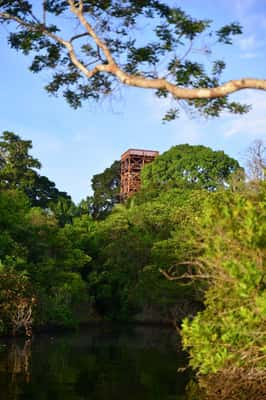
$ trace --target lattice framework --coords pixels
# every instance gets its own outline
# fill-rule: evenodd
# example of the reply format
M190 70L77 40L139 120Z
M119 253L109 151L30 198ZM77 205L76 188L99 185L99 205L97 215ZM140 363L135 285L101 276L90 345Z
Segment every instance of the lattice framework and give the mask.
M134 149L130 149L121 155L121 189L120 191L121 199L124 200L130 197L139 190L141 185L140 172L144 165L151 162L159 155L159 151L148 150Z

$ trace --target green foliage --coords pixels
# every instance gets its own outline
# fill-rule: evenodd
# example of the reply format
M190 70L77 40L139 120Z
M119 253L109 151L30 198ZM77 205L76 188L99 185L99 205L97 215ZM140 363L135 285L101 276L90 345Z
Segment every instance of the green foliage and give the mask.
M188 256L188 250L192 255L191 241L189 237L190 225L193 218L193 212L197 213L200 209L200 191L173 190L173 191L137 205L132 200L131 205L124 206L117 206L109 217L97 224L93 238L96 250L91 264L92 270L88 276L90 291L93 295L98 312L116 319L134 319L136 314L143 313L145 319L153 318L150 314L145 314L145 309L153 310L154 319L158 318L173 321L181 317L183 310L179 306L181 301L188 312L198 307L201 299L200 293L197 287L188 283L179 285L175 282L167 281L159 270L173 268ZM180 235L184 237L180 242Z
M222 151L216 151L204 146L194 146L186 144L173 147L155 159L153 163L147 164L143 169L141 174L143 191L153 189L160 191L169 189L173 187L178 187L206 189L210 191L214 191L220 188L227 186L230 175L240 168L238 162L234 159L229 157Z
M0 175L1 179L0 198L0 333L21 327L16 315L16 309L33 310L34 324L47 325L73 326L77 320L75 309L84 304L88 315L92 308L99 317L115 320L163 320L177 324L185 316L182 326L183 345L190 353L190 365L202 374L214 373L235 367L255 369L265 366L266 299L265 295L266 181L257 181L255 186L245 182L237 161L220 152L201 146L180 145L172 148L143 169L142 189L125 204L116 204L119 188L119 163L115 162L111 167L93 178L94 197L92 202L96 215L89 215L88 203L79 206L77 211L64 195L51 203L51 189L43 192L43 204L50 204L49 208L34 207L26 189L27 181L31 184L38 175L35 170L40 163L28 154L32 142L21 140L17 135L5 132L0 143Z
M27 269L35 285L39 288L40 292L39 311L38 322L42 324L50 323L57 324L71 324L73 321L73 306L79 301L87 299L87 295L86 284L82 279L80 274L83 267L90 262L90 258L76 243L79 239L74 227L72 229L67 225L63 228L58 227L56 219L52 216L39 209L34 208L28 213L29 229L29 234L27 242L27 246L29 250L29 262Z
M0 138L0 188L5 189L18 189L24 192L29 199L31 206L35 206L45 208L52 206L56 207L57 203L62 202L68 203L70 207L73 206L71 199L65 192L60 192L53 183L48 178L37 173L36 169L40 169L41 165L39 161L31 156L29 153L32 147L32 142L28 140L24 140L12 132L5 131Z
M19 298L26 301L27 297L20 283L21 279L27 278L28 286L33 289L36 300L34 323L40 325L46 324L69 325L73 324L75 318L74 311L77 304L86 301L89 307L89 297L85 280L82 271L90 262L91 258L88 254L88 250L82 241L81 229L85 229L83 221L86 217L82 217L79 224L75 223L71 226L76 211L70 197L63 192L59 192L55 185L47 178L38 174L35 169L40 168L40 163L29 154L31 143L10 132L3 132L0 143L0 239L0 272L3 277L11 276L9 280L5 278L7 286L10 279L14 276L14 289L18 288L17 292L18 296L13 300L7 296L5 303L1 302L2 306L7 310L5 315L0 315L2 330L6 331L13 326L11 315L15 313L15 303L19 307ZM37 204L43 208L33 207ZM93 222L88 220L88 225Z
M2 268L0 273L9 274L19 278L25 276L32 287L37 298L35 324L45 324L49 323L60 324L73 323L74 317L73 311L76 303L82 300L87 300L88 296L86 285L81 276L81 269L90 262L90 258L78 244L80 239L79 234L73 226L71 231L67 224L65 228L60 228L56 219L52 214L38 208L30 208L26 197L23 193L13 190L0 190L0 224L1 228L0 239L0 257ZM5 324L5 329L9 327L8 318L0 318ZM23 299L26 295L21 291L20 295ZM7 304L12 303L8 299Z
M29 155L29 151L32 147L31 141L22 140L19 136L11 132L5 131L0 138L0 156L1 162L0 167L0 184L2 188L7 188L11 189L31 187L34 182L36 173L34 169L39 169L41 165L38 160Z
M235 366L251 368L265 366L265 348L266 328L265 309L266 305L265 286L266 205L265 201L266 187L262 184L258 192L244 192L236 193L228 192L210 195L204 206L204 213L199 223L203 247L203 253L200 260L205 264L204 272L210 276L209 288L205 296L205 310L197 315L193 321L185 320L183 324L183 341L185 348L189 349L191 357L190 364L204 374L217 371L225 367Z
M22 242L22 240L25 236L25 216L29 209L29 205L26 197L23 193L13 190L5 190L7 191L0 190L0 260L5 263L5 265L12 267L14 263L21 265L22 269L24 268L24 262L27 251Z
M52 211L58 222L61 227L63 227L67 224L71 224L73 222L73 218L77 213L77 208L68 195L64 195L64 192L60 192L60 195L56 194L55 198L54 199L48 198L46 196L46 200L48 200L49 209Z
M100 39L104 42L118 66L126 73L149 79L164 77L167 71L167 78L173 85L188 88L212 88L220 85L225 64L219 60L214 61L212 69L193 59L193 48L202 48L202 38L211 38L211 43L218 43L231 46L234 36L242 34L242 27L236 22L229 23L214 32L211 28L211 20L194 18L178 7L171 7L167 2L151 0L136 1L130 0L119 2L115 0L107 1L89 1L83 1L83 15L91 25L97 20L97 32L100 32ZM0 1L1 24L7 24L14 20L19 24L10 24L10 32L8 36L8 42L10 46L26 55L32 55L30 69L34 74L44 70L51 71L51 81L44 88L53 95L61 94L72 107L79 108L85 100L98 101L115 91L120 80L112 75L99 70L88 79L84 79L83 71L77 66L73 64L68 52L62 41L55 38L63 36L65 22L61 25L61 15L65 17L62 21L67 21L67 32L73 32L73 36L69 43L71 45L80 65L90 66L91 70L96 66L109 64L106 54L95 42L89 33L77 28L76 16L70 10L69 2L60 0L47 1L43 2L43 10L33 1ZM188 107L206 116L216 117L224 110L235 113L248 112L248 107L235 102L230 102L228 97L218 99L190 100L186 101ZM178 116L179 104L167 112L164 121L172 120ZM203 56L212 52L211 45L207 43L202 50ZM156 95L166 97L170 94L165 90L157 90ZM140 25L144 27L141 36L138 31ZM146 35L147 41L142 40Z
M102 173L94 175L92 179L92 184L93 196L87 199L87 207L89 212L93 217L95 219L102 219L106 217L112 210L114 206L120 202L120 161L114 161L110 167L105 169Z

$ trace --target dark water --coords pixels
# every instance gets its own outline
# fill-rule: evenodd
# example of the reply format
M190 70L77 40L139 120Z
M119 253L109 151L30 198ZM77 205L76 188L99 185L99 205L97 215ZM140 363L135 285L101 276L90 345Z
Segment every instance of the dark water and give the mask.
M93 327L73 333L35 336L32 343L21 340L0 340L0 400L101 400L186 400L185 387L189 379L187 372L177 372L178 367L183 367L186 363L185 357L178 349L178 340L175 332L169 329L153 327Z

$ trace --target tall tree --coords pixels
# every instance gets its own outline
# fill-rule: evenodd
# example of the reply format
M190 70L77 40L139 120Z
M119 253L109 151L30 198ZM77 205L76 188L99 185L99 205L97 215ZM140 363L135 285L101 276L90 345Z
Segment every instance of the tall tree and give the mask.
M230 23L215 31L211 30L211 21L207 19L197 19L187 15L181 8L169 6L166 2L157 0L128 0L121 2L114 0L66 0L46 0L42 1L0 0L0 23L9 25L10 32L8 39L10 46L27 54L32 53L34 57L30 67L33 72L39 72L44 69L51 69L53 78L46 87L49 93L56 94L60 92L73 107L79 107L85 99L97 100L113 92L119 84L155 90L158 97L166 97L170 95L178 102L164 117L169 120L175 118L178 114L179 105L178 100L182 99L205 115L218 116L223 109L235 113L247 112L248 107L228 99L227 95L245 88L266 89L266 79L242 78L222 83L222 73L225 68L225 61L215 60L210 71L192 57L188 58L195 43L203 37L211 37L214 42L231 46L233 36L241 34L243 28L237 23ZM140 24L149 30L145 39L145 28L141 37L136 32Z
M265 180L266 178L266 143L265 143L261 140L255 140L250 146L247 151L247 158L246 162L247 170L247 174L248 178L252 181L256 181Z
M38 174L37 170L41 168L41 163L29 153L32 148L32 142L29 140L24 140L12 132L5 131L0 138L0 188L9 189L21 189L28 197L32 206L38 206L42 208L46 208L53 203L57 203L61 199L65 199L67 202L72 204L70 196L65 192L62 192L57 189L54 182L51 181L45 176Z
M24 190L28 187L32 187L36 179L36 169L41 169L41 164L37 159L32 157L29 153L32 147L31 141L23 140L17 135L12 132L4 131L0 139L0 155L1 159L0 170L0 186L3 188L14 189L19 188Z
M112 210L115 204L118 204L120 201L120 161L114 161L110 167L105 169L102 173L93 176L92 181L93 196L88 198L87 201L89 212L95 219L102 219L106 217Z
M181 144L173 147L155 159L153 163L147 165L143 168L142 175L142 187L144 190L150 187L160 190L173 187L198 188L205 189L213 191L220 187L226 186L231 174L240 169L239 163L234 159L225 154L223 151L215 151L208 147L200 145L195 146L187 144Z

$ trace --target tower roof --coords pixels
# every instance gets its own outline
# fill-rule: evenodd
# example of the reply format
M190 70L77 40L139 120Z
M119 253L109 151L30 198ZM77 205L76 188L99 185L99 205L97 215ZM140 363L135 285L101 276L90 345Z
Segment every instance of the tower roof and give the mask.
M128 156L133 155L142 156L146 156L155 157L159 155L159 152L157 151L152 150L138 149L133 149L131 148L129 149L121 155L121 159L127 158Z

